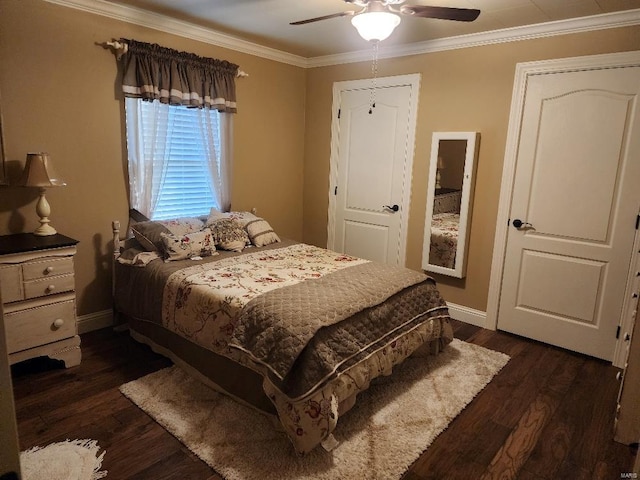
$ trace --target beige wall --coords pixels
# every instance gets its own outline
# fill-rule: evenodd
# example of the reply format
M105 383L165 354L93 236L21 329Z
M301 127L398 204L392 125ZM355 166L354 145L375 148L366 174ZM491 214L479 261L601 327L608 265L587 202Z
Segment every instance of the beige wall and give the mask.
M414 56L379 60L379 76L421 73L421 79L407 246L407 267L421 269L422 246L426 201L426 192L431 136L434 131L479 131L481 135L466 279L455 279L440 275L435 275L445 298L450 302L485 311L486 307L502 169L515 67L520 62L633 50L640 47L640 27L624 28L441 52ZM326 247L332 92L333 82L370 77L370 63L360 63L311 69L307 76L307 99L305 145L304 208L304 241Z
M110 309L110 222L116 218L126 223L128 211L125 138L122 103L117 83L117 64L113 54L94 44L115 38L132 38L198 54L228 60L238 64L251 76L237 81L238 112L235 118L234 137L235 158L232 197L233 208L240 210L256 207L283 236L302 240L302 209L305 83L304 69L220 48L126 23L35 0L0 0L0 88L6 152L10 176L15 178L23 166L27 151L49 151L58 172L69 186L50 190L47 196L52 208L51 222L59 232L80 240L76 262L76 285L78 293L78 315ZM35 209L36 191L4 186L0 191L0 234L31 231L38 225Z
M0 0L0 87L9 173L13 179L22 167L27 151L47 150L69 186L51 190L47 197L52 205L52 223L60 232L80 240L76 264L79 315L110 309L110 222L114 219L126 220L128 206L123 115L114 56L94 43L123 36L235 62L251 76L238 81L239 114L235 117L233 209L257 208L283 236L326 247L332 82L370 77L369 62L310 69L303 69L36 0ZM461 280L436 276L448 301L485 311L496 216L515 64L519 62L638 49L640 42L640 26L594 32L382 60L379 65L380 77L420 72L421 82L408 237L407 266L420 270L430 144L433 131L480 131L481 135L467 277ZM30 231L37 226L34 191L11 187L0 189L0 234Z

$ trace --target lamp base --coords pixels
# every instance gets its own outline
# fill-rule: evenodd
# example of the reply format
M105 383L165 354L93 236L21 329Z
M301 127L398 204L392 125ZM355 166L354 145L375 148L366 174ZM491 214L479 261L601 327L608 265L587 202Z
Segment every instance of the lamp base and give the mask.
M46 223L40 225L33 233L34 235L39 236L48 236L57 234L57 231L53 227Z
M49 225L49 217L51 210L48 202L45 197L46 189L41 186L39 193L39 199L36 205L36 212L40 219L40 225L33 233L38 236L47 236L56 234L57 232L53 227Z

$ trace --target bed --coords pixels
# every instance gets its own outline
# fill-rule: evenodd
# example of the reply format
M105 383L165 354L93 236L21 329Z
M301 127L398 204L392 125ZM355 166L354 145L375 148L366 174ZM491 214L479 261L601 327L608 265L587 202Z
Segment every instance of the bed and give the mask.
M429 255L429 264L450 268L455 268L455 263L458 239L458 230L460 221L460 217L459 213L438 213L433 215L431 225L431 235Z
M453 189L440 189L435 192L433 212L431 223L431 229L429 259L429 264L454 269L458 242L458 234L460 219L461 191Z
M216 214L217 219L191 219L190 232L163 223L160 237L168 251L162 252L157 234L120 240L119 222L113 222L114 246L113 283L114 310L118 322L127 322L132 337L166 356L209 385L251 407L271 416L287 435L300 456L322 444L328 451L335 446L332 434L339 417L355 405L357 395L368 388L377 377L391 374L393 367L419 349L437 355L453 338L446 305L431 278L413 270L372 262L278 237L265 220L244 212L239 217L232 214ZM226 238L222 224L246 231L246 238ZM156 227L156 222L146 221L136 224Z

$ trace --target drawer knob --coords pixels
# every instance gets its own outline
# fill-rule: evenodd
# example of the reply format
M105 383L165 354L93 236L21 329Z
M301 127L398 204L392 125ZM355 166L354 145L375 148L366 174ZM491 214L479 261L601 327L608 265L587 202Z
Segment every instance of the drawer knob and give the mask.
M46 291L49 293L53 292L55 289L55 285L53 284L51 284L47 286Z
M54 267L50 266L49 266L45 268L45 273L48 274L52 273L54 271Z
M64 322L64 320L59 318L53 322L53 327L57 329L63 326Z

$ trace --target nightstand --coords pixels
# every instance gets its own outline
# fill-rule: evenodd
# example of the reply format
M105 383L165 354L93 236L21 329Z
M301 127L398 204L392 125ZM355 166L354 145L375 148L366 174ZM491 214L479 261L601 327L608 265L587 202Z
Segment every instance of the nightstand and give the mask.
M80 338L77 333L75 305L74 258L77 240L58 234L47 236L37 236L30 233L0 236L0 288L4 311L4 320L10 364L40 356L45 356L64 361L66 368L80 364L81 359Z

